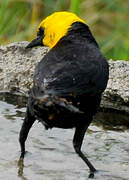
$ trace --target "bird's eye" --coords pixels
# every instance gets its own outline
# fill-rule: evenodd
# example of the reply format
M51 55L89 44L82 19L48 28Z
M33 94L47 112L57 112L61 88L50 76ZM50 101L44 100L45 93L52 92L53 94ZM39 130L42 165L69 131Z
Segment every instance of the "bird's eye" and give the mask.
M43 27L40 27L38 33L37 31L37 36L43 36L44 35L44 31Z

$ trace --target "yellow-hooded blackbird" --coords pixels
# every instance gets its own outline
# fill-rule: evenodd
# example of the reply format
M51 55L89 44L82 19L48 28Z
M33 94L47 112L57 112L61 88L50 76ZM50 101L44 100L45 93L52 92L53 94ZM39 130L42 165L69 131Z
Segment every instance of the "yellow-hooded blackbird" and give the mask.
M28 44L27 48L31 48L37 46L46 46L50 47L50 51L45 56L38 64L35 70L33 84L29 96L26 114L20 133L19 139L21 147L21 158L24 158L25 150L25 142L31 127L35 120L39 120L46 128L46 129L55 127L60 128L75 128L75 133L73 139L73 146L76 152L84 161L88 166L91 172L93 173L97 170L94 167L81 151L81 147L84 136L87 129L100 104L102 92L106 89L109 73L109 65L105 58L101 53L98 45L86 23L84 21L74 14L69 12L56 12L49 16L39 24L37 35L37 38Z

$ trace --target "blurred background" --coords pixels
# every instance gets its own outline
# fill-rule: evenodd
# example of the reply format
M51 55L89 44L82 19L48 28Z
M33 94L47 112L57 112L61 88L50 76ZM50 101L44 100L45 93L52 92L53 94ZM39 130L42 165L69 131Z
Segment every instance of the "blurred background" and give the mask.
M69 11L74 12L80 16L80 17L86 21L100 46L101 50L106 57L108 59L112 58L114 60L122 59L125 60L129 60L129 0L0 0L0 45L2 45L17 41L29 41L36 36L37 27L42 20L47 16L52 13L56 11L62 11L66 10Z

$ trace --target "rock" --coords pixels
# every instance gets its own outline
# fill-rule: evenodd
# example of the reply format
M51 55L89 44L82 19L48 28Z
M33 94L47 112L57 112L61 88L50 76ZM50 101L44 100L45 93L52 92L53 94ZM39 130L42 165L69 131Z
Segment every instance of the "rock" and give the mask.
M17 89L18 88L22 90L26 93L28 93L28 91L32 85L33 79L33 73L37 63L38 63L49 50L48 48L44 47L38 47L31 49L25 49L26 45L27 47L28 42L15 42L17 43L12 43L8 45L2 46L0 48L0 90L3 91L11 91L16 88ZM101 107L108 109L112 109L120 111L129 113L129 62L120 60L117 61L109 60L110 70L110 74L107 88L103 94L101 105Z
M12 43L8 45L0 47L0 90L12 90L14 87L19 88L26 92L29 90L32 84L33 80L33 73L36 65L46 53L47 53L49 49L45 47L38 47L31 49L25 49L26 45L27 47L28 42L15 42L17 43Z
M107 87L104 93L103 94L102 102L101 103L101 107L103 107L117 110L129 113L129 61L117 60L118 61L109 60L110 69L109 72L109 79Z

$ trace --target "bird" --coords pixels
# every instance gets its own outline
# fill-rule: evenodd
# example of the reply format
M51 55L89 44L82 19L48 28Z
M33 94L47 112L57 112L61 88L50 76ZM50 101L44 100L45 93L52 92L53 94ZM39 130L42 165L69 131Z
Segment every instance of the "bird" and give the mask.
M19 134L19 139L21 150L20 158L24 159L25 153L25 142L28 136L29 131L35 121L37 120L43 124L46 129L59 128L67 129L71 128L75 129L73 140L73 146L75 151L88 167L90 171L90 175L94 176L94 174L97 170L84 154L81 150L81 148L85 134L94 117L97 112L100 105L102 94L106 88L109 77L109 66L108 62L100 50L99 46L86 22L74 13L66 11L59 12L54 12L43 20L41 22L38 27L37 33L37 37L28 44L26 48L29 49L38 46L46 46L50 48L49 52L45 55L37 65L35 69L33 80L33 84L29 94L25 117Z

